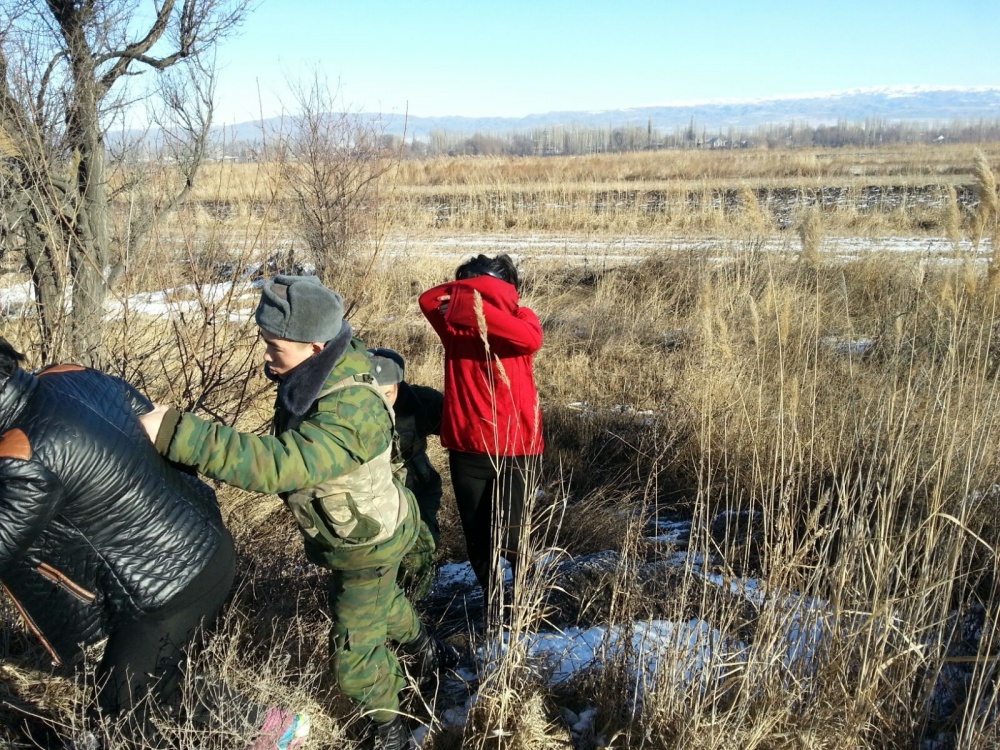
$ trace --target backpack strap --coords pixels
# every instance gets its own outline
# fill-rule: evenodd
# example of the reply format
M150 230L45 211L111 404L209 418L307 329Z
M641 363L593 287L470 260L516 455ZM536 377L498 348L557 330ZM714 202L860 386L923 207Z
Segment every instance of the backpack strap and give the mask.
M396 417L394 409L377 383L371 373L365 372L344 378L331 384L322 390L317 398L322 398L335 392L357 386L362 387L378 395L390 417L392 428L391 453L393 473L399 477L405 477L405 470L401 455L399 435L396 428Z

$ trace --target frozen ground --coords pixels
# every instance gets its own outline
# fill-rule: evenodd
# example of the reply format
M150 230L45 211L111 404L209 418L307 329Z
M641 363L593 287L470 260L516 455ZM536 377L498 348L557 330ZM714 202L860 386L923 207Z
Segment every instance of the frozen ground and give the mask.
M458 258L477 253L493 254L505 251L520 260L558 260L612 263L641 260L653 256L695 252L710 255L715 252L726 257L741 249L749 249L749 243L720 238L624 237L616 239L573 236L490 234L471 234L435 237L390 236L383 243L383 254L392 257L425 257ZM954 253L953 245L945 239L922 237L892 237L876 239L844 237L824 240L822 251L833 257L851 258L870 253L905 253L948 260ZM760 252L798 252L801 246L794 233L768 238L759 248ZM984 241L975 255L984 259L990 255L990 245ZM972 253L972 244L964 240L960 248L963 253Z
M846 618L825 601L772 589L761 579L728 577L715 573L702 555L687 551L692 529L692 522L677 518L653 522L646 528L646 543L677 550L639 568L636 575L666 578L670 569L686 572L710 587L719 587L750 603L763 618L767 612L781 635L758 644L711 621L716 613L705 611L698 618L678 621L653 619L615 626L578 627L568 623L542 625L519 633L487 631L474 627L481 615L482 595L467 562L441 566L424 610L437 611L439 626L455 625L473 630L473 657L444 682L436 710L436 720L447 726L463 726L477 698L478 684L496 669L500 658L512 648L520 648L537 677L558 692L576 678L602 669L615 658L626 658L631 682L624 685L627 704L639 709L646 691L665 684L703 694L719 688L730 678L761 660L772 665L776 679L794 680L801 689L819 665L827 646L836 638L842 643L856 637L866 618L858 613ZM985 614L974 610L945 625L949 659L937 677L927 708L931 724L962 709L967 696L973 667L962 659L977 653ZM571 588L572 575L584 568L611 570L621 561L618 554L607 550L570 561L553 556L545 575L551 577L553 587ZM587 706L577 712L565 710L563 719L578 746L602 746L603 738L595 735L596 706ZM950 747L948 735L928 737L923 748ZM928 646L933 646L934 636L929 635Z
M703 239L627 237L616 239L569 236L492 234L441 236L390 236L383 242L382 252L385 262L394 262L401 258L438 258L456 261L478 253L492 254L506 252L522 263L553 260L589 264L601 267L659 257L694 253L721 262L731 261L736 253L796 253L799 249L798 239L788 234L771 238L756 248L730 239L708 238ZM160 291L137 293L129 296L109 295L106 307L109 320L137 314L154 317L172 316L207 308L210 315L222 310L227 319L237 322L248 320L255 308L260 264L238 269L231 262L219 265L217 283L184 286ZM927 263L953 263L954 248L946 239L922 237L892 237L877 239L847 238L826 238L822 249L828 259L846 260L876 253L896 253L917 256ZM17 317L30 311L34 291L22 275L15 281L0 282L0 317ZM966 240L960 248L962 253L985 263L991 252L989 241L983 241L976 252Z
M752 645L712 624L710 611L699 618L681 621L652 620L614 627L579 628L568 622L522 634L518 645L555 690L587 671L600 669L616 652L628 651L633 682L629 697L633 705L640 705L644 690L664 679L708 690L750 657ZM383 245L386 259L433 257L455 260L477 253L508 252L521 261L552 259L606 265L685 253L731 258L740 245L729 240L703 240L627 238L619 240L501 234L419 238L391 238ZM777 607L783 614L784 638L776 642L783 653L767 655L773 663L798 672L812 663L826 640L842 626L825 602L803 599L793 592L774 594L760 580L726 578L711 572L704 558L686 552L692 525L678 519L662 522L649 530L648 543L673 550L655 564L662 567L644 573L663 576L667 567L687 570L710 585L725 588L758 607ZM237 274L231 269L228 279L197 287L193 285L123 297L112 295L107 306L108 319L132 316L168 317L203 310L206 315L236 321L249 321L257 301L259 282L247 268ZM441 567L431 597L430 607L453 632L469 627L483 607L482 596L467 563ZM512 646L509 633L498 640L485 640L480 629L473 661L454 675L452 695L459 698L442 707L437 717L444 724L462 724L475 700L478 681L494 667L496 656ZM933 263L952 263L953 247L944 240L929 238L891 238L876 240L828 238L823 245L828 257L853 258L870 253L905 253ZM954 646L958 652L940 673L930 711L942 717L961 709L972 670L960 659L975 656L982 625L973 618L956 629L964 637ZM13 317L30 313L31 289L26 282L0 283L0 316ZM594 733L595 706L564 714L564 719L577 739ZM846 355L863 355L873 344L872 340L826 337L820 343ZM559 565L565 575L584 565L616 565L616 553L600 553ZM770 240L754 252L798 252L798 243L789 236ZM991 249L983 244L975 255L984 262ZM650 412L631 412L637 420L652 420ZM591 409L584 401L570 405L583 413Z
M756 613L756 622L767 622L772 634L755 641L753 629L734 632L730 616L707 610L687 620L648 619L612 626L579 627L571 617L553 618L520 632L483 630L483 595L467 562L441 566L430 595L421 606L443 636L463 631L472 632L473 656L445 682L435 714L441 725L456 727L464 725L478 697L478 687L511 648L520 648L537 678L555 691L567 689L578 677L604 669L613 660L625 659L629 678L624 699L634 710L641 707L646 692L668 683L672 689L707 694L762 661L770 665L777 680L790 680L803 690L832 648L839 653L873 630L870 616L860 612L843 613L822 599L777 589L760 578L721 575L719 561L694 548L692 520L680 517L650 519L645 528L646 559L629 572L640 580L666 581L687 575L690 582L730 594L734 601L745 601ZM937 633L928 633L922 647L929 653L939 653L939 636L947 654L935 678L925 709L932 727L966 709L986 616L981 607L951 615ZM612 573L623 560L617 552L607 550L567 560L565 556L538 554L541 581L553 592L577 592L579 580L594 580L593 571ZM600 747L605 743L595 725L598 709L592 704L577 711L563 710L563 720L578 747ZM760 517L746 518L746 512L722 512L709 524L749 528L761 523ZM922 743L923 750L954 747L954 740L947 730L934 731ZM656 415L613 406L612 411L644 422ZM579 402L569 405L584 414L594 411L587 403ZM557 597L546 602L551 610L564 612ZM825 343L837 349L844 341ZM858 341L858 348L868 347L868 342Z

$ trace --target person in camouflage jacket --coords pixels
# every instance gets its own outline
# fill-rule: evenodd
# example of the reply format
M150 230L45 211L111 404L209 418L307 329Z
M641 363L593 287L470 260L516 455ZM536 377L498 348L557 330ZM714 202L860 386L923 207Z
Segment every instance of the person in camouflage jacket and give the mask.
M332 664L339 687L374 720L374 748L402 748L406 732L399 715L399 692L406 684L400 664L385 642L391 638L429 670L440 666L443 644L428 635L396 580L400 561L416 539L419 517L412 494L393 476L390 457L394 436L393 411L372 379L367 351L343 317L343 299L311 276L279 276L265 283L255 318L266 346L264 357L266 375L279 383L271 436L257 436L160 405L142 420L158 450L171 461L194 467L205 475L244 489L280 495L291 509L303 535L307 557L332 571L330 592Z
M405 360L393 349L380 348L369 350L372 362L372 374L395 411L398 440L393 456L405 473L405 485L415 495L422 523L415 545L403 559L400 570L401 583L408 596L417 601L425 597L430 590L435 572L436 556L440 538L438 518L442 495L442 480L427 455L427 436L440 434L444 395L432 387L408 383L405 379Z

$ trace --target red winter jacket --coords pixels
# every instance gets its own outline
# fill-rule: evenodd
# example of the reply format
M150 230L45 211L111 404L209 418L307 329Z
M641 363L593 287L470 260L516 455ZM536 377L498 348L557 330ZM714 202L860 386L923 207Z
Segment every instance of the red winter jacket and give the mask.
M419 302L421 309L439 336L445 349L444 410L440 434L443 447L457 451L481 454L512 456L542 454L541 416L533 373L533 356L542 346L542 330L538 318L531 309L518 306L519 296L513 285L493 277L484 275L467 280L447 282L422 293ZM477 291L482 300L482 312L486 323L489 357L480 334L475 305ZM440 311L442 295L451 295L445 314Z

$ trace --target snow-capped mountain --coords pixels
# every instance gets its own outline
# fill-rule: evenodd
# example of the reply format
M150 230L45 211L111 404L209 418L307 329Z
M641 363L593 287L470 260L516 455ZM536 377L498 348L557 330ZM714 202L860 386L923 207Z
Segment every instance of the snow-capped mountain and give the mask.
M954 88L914 86L855 90L821 94L755 99L670 103L615 110L550 112L517 117L410 116L406 118L399 114L371 115L382 119L388 133L401 134L404 129L408 137L425 138L434 130L452 133L503 133L561 126L581 128L600 128L650 125L662 132L679 132L693 121L699 129L711 131L730 128L749 130L765 125L795 123L806 125L834 124L838 121L860 122L876 118L891 122L948 123L958 120L1000 119L1000 87ZM226 129L232 139L241 140L259 138L262 123L242 123ZM263 124L269 129L278 122L276 118Z

